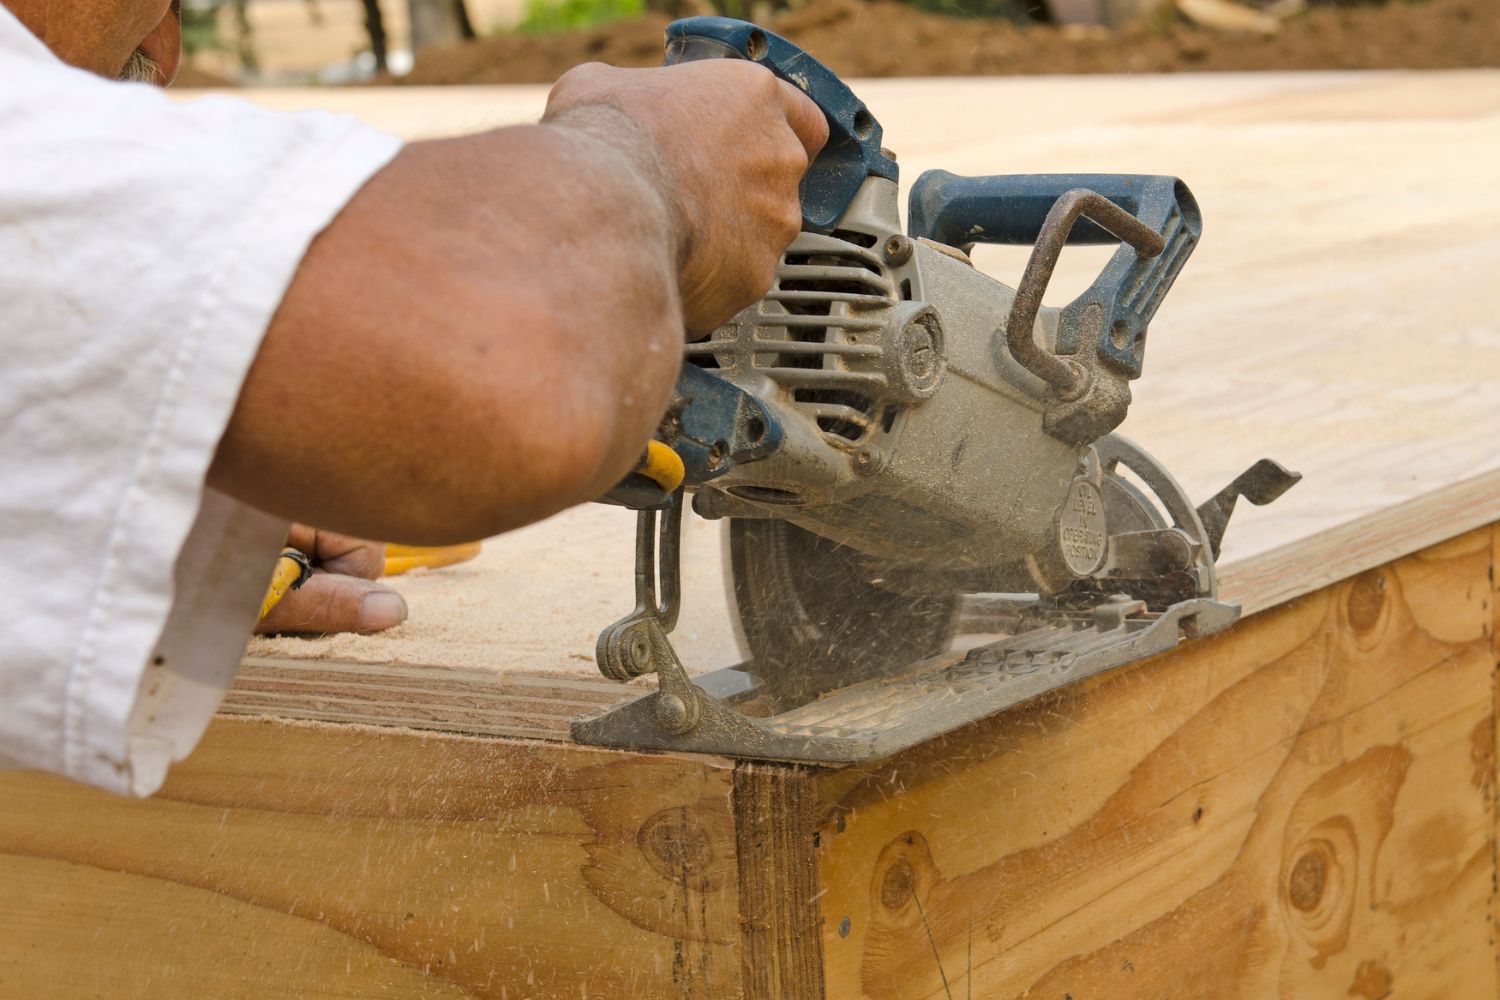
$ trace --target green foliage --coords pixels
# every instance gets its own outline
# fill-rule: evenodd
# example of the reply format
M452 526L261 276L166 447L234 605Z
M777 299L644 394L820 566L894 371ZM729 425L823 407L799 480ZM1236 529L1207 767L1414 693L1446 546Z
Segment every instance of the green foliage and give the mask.
M200 52L229 49L221 36L218 25L218 16L220 3L203 0L188 0L181 7L182 45L184 53L189 55Z
M518 26L519 30L531 32L555 32L588 28L644 13L644 0L527 0L524 17Z

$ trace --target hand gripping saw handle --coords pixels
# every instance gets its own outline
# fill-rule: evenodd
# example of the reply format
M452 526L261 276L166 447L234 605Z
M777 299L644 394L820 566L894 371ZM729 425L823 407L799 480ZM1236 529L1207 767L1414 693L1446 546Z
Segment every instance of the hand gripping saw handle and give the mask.
M804 230L825 234L831 231L867 177L877 176L896 181L899 173L895 161L881 149L882 128L862 101L831 71L795 44L754 24L725 17L707 16L676 20L666 28L666 65L709 58L743 58L763 65L777 77L802 90L824 112L829 128L829 139L804 176L800 190Z
M667 27L665 65L711 58L736 58L758 62L779 78L800 88L824 112L831 137L804 175L799 189L804 230L830 233L865 180L872 175L897 180L897 163L881 149L882 129L866 107L836 75L792 42L749 23L724 17L705 16L678 20ZM778 449L782 436L780 424L764 403L729 383L686 363L681 370L662 435L684 464L683 475L670 485L643 474L651 456L649 450L640 468L603 499L637 509L666 509L677 484L698 485L725 473L737 463L763 459Z

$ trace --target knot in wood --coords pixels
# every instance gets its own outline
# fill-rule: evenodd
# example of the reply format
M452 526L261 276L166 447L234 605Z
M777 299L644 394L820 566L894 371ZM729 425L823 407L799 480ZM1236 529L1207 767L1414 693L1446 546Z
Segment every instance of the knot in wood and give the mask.
M659 872L668 878L677 879L700 875L707 871L713 860L713 852L707 833L699 822L684 808L675 808L656 813L647 819L638 833L638 844L650 864Z
M912 897L916 878L914 870L909 860L903 857L898 859L887 870L883 879L880 894L883 905L890 909L898 909L906 905Z
M1321 850L1311 849L1301 855L1294 864L1288 880L1288 895L1293 906L1305 913L1314 910L1321 901L1327 882L1328 861Z
M1358 631L1366 632L1377 626L1386 600L1386 581L1382 571L1376 570L1359 575L1351 585L1347 602L1347 614L1350 625Z
M1394 987L1394 978L1389 968L1376 959L1367 959L1360 964L1356 970L1354 980L1346 995L1366 998L1366 1000L1385 1000L1392 995Z

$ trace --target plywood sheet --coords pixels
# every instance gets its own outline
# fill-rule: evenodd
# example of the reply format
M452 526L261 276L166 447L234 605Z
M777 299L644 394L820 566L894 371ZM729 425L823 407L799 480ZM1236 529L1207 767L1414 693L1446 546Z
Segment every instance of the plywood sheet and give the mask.
M964 173L1095 171L1174 173L1188 180L1205 212L1205 239L1153 324L1146 368L1124 431L1161 458L1196 496L1206 496L1259 456L1269 455L1306 474L1305 481L1270 509L1241 508L1227 538L1223 589L1252 612L1500 517L1500 71L1210 75L1164 77L874 81L856 86L881 119L908 181L932 166ZM586 506L490 543L477 563L399 582L412 608L411 622L382 637L257 641L253 654L590 676L595 634L630 609L631 517L617 510ZM276 107L331 106L416 138L526 120L540 112L544 87L280 92L255 98ZM701 523L688 527L684 618L677 645L695 671L725 666L738 658L725 592L716 526ZM1069 251L1049 301L1061 303L1088 281L1101 256ZM1013 284L1024 262L1017 252L981 248L979 265Z

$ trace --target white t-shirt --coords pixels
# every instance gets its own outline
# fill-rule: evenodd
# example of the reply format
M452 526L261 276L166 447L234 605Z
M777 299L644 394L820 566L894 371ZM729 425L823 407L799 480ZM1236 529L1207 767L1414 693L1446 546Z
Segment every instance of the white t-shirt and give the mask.
M369 177L396 155L401 141L347 117L320 113L276 114L221 96L180 103L145 85L116 83L67 67L0 5L0 637L0 767L49 769L115 791L146 795L159 788L169 763L186 756L205 728L242 654L287 525L204 487L205 473L265 329L309 243Z

